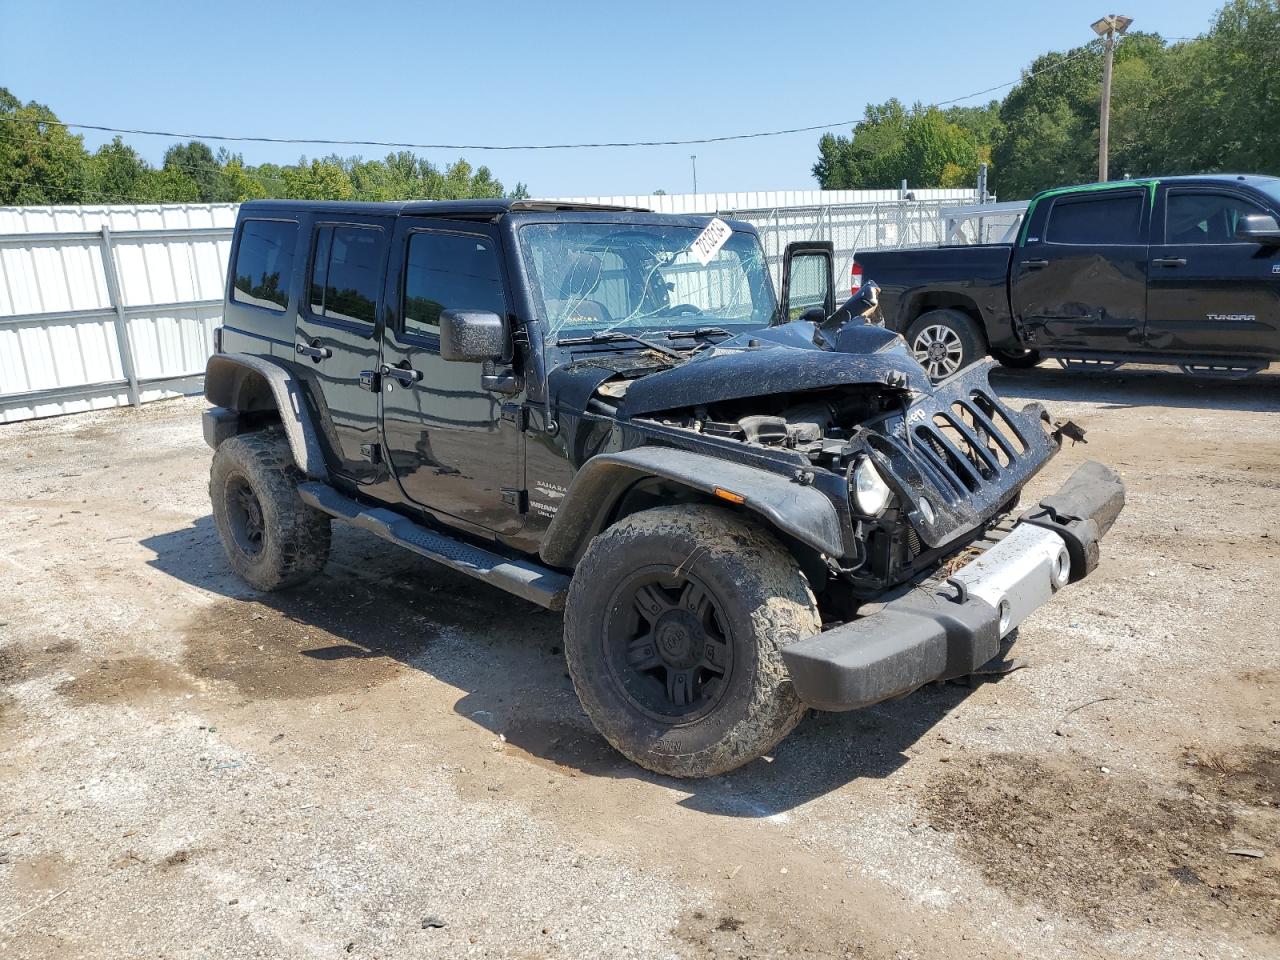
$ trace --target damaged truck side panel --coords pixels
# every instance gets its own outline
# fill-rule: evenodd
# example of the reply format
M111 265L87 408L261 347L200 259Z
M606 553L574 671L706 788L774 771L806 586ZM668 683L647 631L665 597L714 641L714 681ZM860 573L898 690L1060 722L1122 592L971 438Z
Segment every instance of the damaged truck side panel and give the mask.
M208 372L205 438L215 451L210 489L215 522L233 568L254 587L271 589L303 582L323 561L299 562L336 519L565 616L565 650L573 682L596 728L623 754L648 769L678 777L728 771L767 752L798 723L807 705L834 711L866 706L934 680L974 672L1031 611L1097 566L1098 544L1123 505L1123 485L1108 467L1087 464L1055 495L1019 513L1020 489L1060 448L1062 433L1037 403L1016 411L996 396L980 363L935 386L899 336L861 320L876 304L864 294L835 310L829 250L811 244L787 254L788 302L778 303L759 239L748 224L585 205L508 201L349 204L266 201L243 204L233 249L225 315ZM802 256L817 256L821 269L791 270Z

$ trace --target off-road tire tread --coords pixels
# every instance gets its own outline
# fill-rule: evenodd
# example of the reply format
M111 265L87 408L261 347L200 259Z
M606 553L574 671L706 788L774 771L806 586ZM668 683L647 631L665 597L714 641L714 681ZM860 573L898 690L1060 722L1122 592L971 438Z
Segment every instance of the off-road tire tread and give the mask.
M794 691L780 654L781 648L820 631L821 622L813 592L795 560L772 533L758 523L726 509L702 504L681 504L650 509L630 515L595 537L575 571L566 605L564 645L570 674L587 713L606 740L628 759L653 772L674 777L704 777L724 773L770 752L798 723L807 710ZM725 600L745 609L753 625L758 659L745 715L709 747L685 754L658 753L623 704L603 702L586 679L590 672L605 668L590 655L597 638L583 635L582 611L603 602L598 571L605 557L621 551L643 557L647 539L673 536L691 543L691 564L722 564L735 571L737 594Z
M237 575L259 591L272 591L304 583L323 569L329 556L332 524L328 515L306 504L298 494L297 485L303 477L296 465L287 439L281 430L273 428L238 435L223 442L215 451L211 467L210 493L215 523L230 564ZM243 554L236 545L227 520L224 495L227 480L235 472L245 477L261 503L266 529L262 554L252 559Z

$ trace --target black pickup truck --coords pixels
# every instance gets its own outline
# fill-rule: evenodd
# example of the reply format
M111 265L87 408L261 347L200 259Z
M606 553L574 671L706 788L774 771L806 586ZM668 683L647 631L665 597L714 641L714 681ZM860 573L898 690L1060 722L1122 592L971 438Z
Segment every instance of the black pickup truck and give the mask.
M1280 359L1280 178L1249 175L1207 175L1112 182L1048 190L1031 199L1015 243L860 253L855 260L862 273L879 283L887 327L904 334L915 356L938 381L988 353L1007 366L1030 367L1051 356L1065 366L1114 367L1127 362L1174 364L1191 374L1247 376Z

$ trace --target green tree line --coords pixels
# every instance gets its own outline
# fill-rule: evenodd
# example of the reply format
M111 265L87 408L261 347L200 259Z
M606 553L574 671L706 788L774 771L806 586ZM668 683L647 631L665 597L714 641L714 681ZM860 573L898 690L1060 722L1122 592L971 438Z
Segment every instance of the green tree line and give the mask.
M0 87L0 205L21 205L178 202L232 202L268 198L372 200L527 197L527 188L520 182L509 192L485 165L475 168L463 158L441 169L408 151L393 152L380 161L334 155L285 165L267 163L247 166L242 156L195 140L169 146L159 167L151 165L118 136L92 153L86 149L82 137L57 124L57 117L48 107L34 102L22 103L8 90Z
M1103 50L1098 42L1063 52L1049 52L1036 58L1004 99L978 107L931 108L918 105L909 109L897 100L867 107L863 122L848 136L822 136L813 174L824 189L895 188L904 180L920 187L973 185L981 162L989 162L989 188L1005 199L1027 198L1041 189L1096 180ZM1219 10L1205 35L1170 43L1155 34L1136 32L1123 38L1115 49L1109 166L1112 177L1231 171L1280 174L1280 0L1232 0Z

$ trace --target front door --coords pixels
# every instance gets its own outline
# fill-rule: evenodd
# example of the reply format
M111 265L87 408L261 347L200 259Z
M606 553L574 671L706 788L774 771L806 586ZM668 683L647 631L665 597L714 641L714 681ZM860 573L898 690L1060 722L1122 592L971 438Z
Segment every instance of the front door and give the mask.
M389 221L385 218L355 217L338 222L317 219L308 226L311 232L306 284L298 310L294 367L302 381L320 429L324 434L332 472L356 483L378 481L382 470L370 458L378 440L377 399L368 389L361 389L361 373L377 365L379 346L376 323L389 243Z
M481 532L512 533L523 524L519 438L512 398L484 389L481 380L484 364L444 360L440 355L439 315L447 309L483 310L508 317L509 311L496 232L488 225L401 217L394 242L396 268L389 272L386 296L391 304L382 344L381 403L384 444L388 459L407 499Z
M1028 346L1051 350L1126 353L1140 349L1146 304L1148 189L1137 187L1068 194L1053 198L1040 236L1028 236L1016 251L1012 269L1012 297L1015 314L1021 319Z
M1236 224L1242 216L1253 214L1276 215L1254 201L1228 190L1192 186L1167 189L1162 217L1157 213L1155 236L1164 243L1152 244L1148 288L1146 339L1152 349L1210 357L1268 357L1280 354L1280 249L1235 240Z

